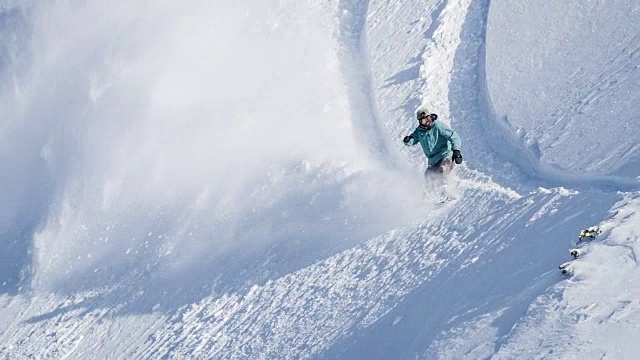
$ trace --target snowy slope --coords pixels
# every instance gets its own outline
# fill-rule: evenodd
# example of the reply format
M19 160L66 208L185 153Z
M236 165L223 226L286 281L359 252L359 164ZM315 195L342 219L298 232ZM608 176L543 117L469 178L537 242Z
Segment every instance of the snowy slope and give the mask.
M1 7L2 54L2 167L10 176L0 181L3 200L0 244L7 260L0 269L0 353L2 358L381 358L635 358L640 320L637 262L638 238L637 121L621 127L616 119L636 109L637 57L627 51L638 39L629 35L637 14L634 6L620 2L606 7L578 2L533 9L510 1L341 1L326 4L310 1L266 1L136 5L127 2L6 6ZM419 149L402 147L399 140L414 127L413 110L423 102L461 133L465 162L456 172L460 200L436 208L421 196L423 161ZM575 104L584 100L612 110L607 135L568 157L574 165L557 168L556 130L574 133L590 131L593 124L582 122ZM610 50L586 62L581 49L598 42L585 35L566 38L567 29L597 20L597 39L617 37ZM568 260L579 230L596 224L605 232L582 246L567 278L556 266ZM526 94L562 68L582 67L574 82L549 82L544 105ZM588 100L580 84L590 83L605 76L610 87L591 87ZM545 105L558 111L532 123L525 121ZM551 50L526 55L542 35ZM574 171L584 167L595 170L587 176ZM566 147L582 145L562 136ZM603 157L620 160L598 164ZM529 21L514 21L514 13Z
M492 41L487 42L487 71L493 104L498 115L506 117L511 124L524 130L523 136L540 144L542 162L578 173L616 174L637 179L640 174L638 159L640 137L637 130L640 126L640 96L637 90L640 85L640 38L636 26L640 21L640 5L635 0L549 2L537 3L505 0L492 2L490 15L491 23L487 30Z
M615 205L601 227L604 232L597 241L580 248L581 257L571 265L574 277L549 289L530 306L525 317L512 329L509 341L496 353L496 358L526 357L530 358L547 356L563 358L599 358L632 359L637 357L637 339L640 334L640 312L637 285L639 278L637 254L640 250L638 246L640 223L638 216L639 203L637 197L627 198Z

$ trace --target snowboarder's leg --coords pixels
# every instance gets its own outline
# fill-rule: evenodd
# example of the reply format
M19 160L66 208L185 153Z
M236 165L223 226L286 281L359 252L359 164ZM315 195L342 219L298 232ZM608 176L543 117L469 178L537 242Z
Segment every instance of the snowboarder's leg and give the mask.
M437 165L428 165L426 171L425 169L424 177L425 175L425 180L427 183L437 178L439 174L439 169Z
M447 184L447 173L451 172L452 164L451 159L446 158L433 165L428 166L425 172L425 183L426 189L425 194L429 197L435 200L436 204L446 200Z
M434 198L437 194L438 190L441 186L440 181L441 175L439 172L439 168L436 163L436 165L428 165L424 173L425 183L424 182L425 189L424 193L426 197L430 198Z
M445 158L433 165L428 166L425 172L425 196L426 196L434 200L436 204L458 199L455 181L452 175L455 165L451 158Z
M455 164L452 159L448 158L444 158L441 163L443 183L442 188L443 197L447 200L457 199L457 188L455 178Z
M443 159L438 163L439 169L440 167L439 172L443 175L448 175L452 171L454 166L454 162L449 158L448 157Z

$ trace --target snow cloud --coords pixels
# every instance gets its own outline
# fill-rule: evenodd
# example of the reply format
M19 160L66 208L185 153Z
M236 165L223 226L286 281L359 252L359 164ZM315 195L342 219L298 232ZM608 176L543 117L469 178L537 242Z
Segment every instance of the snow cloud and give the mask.
M18 91L6 92L3 101L20 99L21 108L3 125L13 133L12 142L25 145L29 151L16 162L26 170L9 183L22 195L41 209L35 218L34 261L35 286L54 290L67 283L100 285L133 271L183 270L195 262L214 264L223 254L259 252L282 241L317 248L346 245L397 225L414 184L406 184L391 194L380 190L398 185L400 180L372 165L354 142L351 124L351 109L346 96L335 31L335 9L306 2L244 1L222 0L214 3L202 1L148 3L124 1L55 2L25 10L31 35L24 49L30 59L28 68L15 71ZM20 211L10 207L2 210L15 215ZM10 157L12 149L3 149L3 157ZM29 189L38 188L42 194L35 196Z

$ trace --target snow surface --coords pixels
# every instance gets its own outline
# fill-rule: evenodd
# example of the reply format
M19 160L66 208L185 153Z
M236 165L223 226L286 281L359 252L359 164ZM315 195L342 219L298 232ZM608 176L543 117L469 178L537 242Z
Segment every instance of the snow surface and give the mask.
M639 86L640 70L639 4L633 1L567 1L531 5L519 1L311 0L117 2L0 2L0 210L0 358L193 359L229 358L460 359L590 358L635 359L640 348L639 234L640 230ZM464 161L452 183L460 199L437 207L423 192L424 157L418 147L405 148L399 140L416 126L412 111L423 103L462 135ZM577 243L579 231L593 225L604 231L596 238ZM562 275L557 266L567 261L570 275ZM568 250L576 246L581 255L573 261Z

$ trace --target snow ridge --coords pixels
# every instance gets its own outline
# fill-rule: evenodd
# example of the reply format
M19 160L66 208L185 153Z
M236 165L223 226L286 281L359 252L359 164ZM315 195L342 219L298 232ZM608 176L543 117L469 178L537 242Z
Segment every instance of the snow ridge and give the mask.
M375 97L371 80L371 74L367 48L366 23L369 1L365 0L352 1L346 0L341 0L338 5L339 30L338 35L340 59L350 104L353 110L350 117L353 124L356 140L369 150L374 158L387 166L394 167L398 162L398 157L389 150L387 137L383 132L375 101Z

